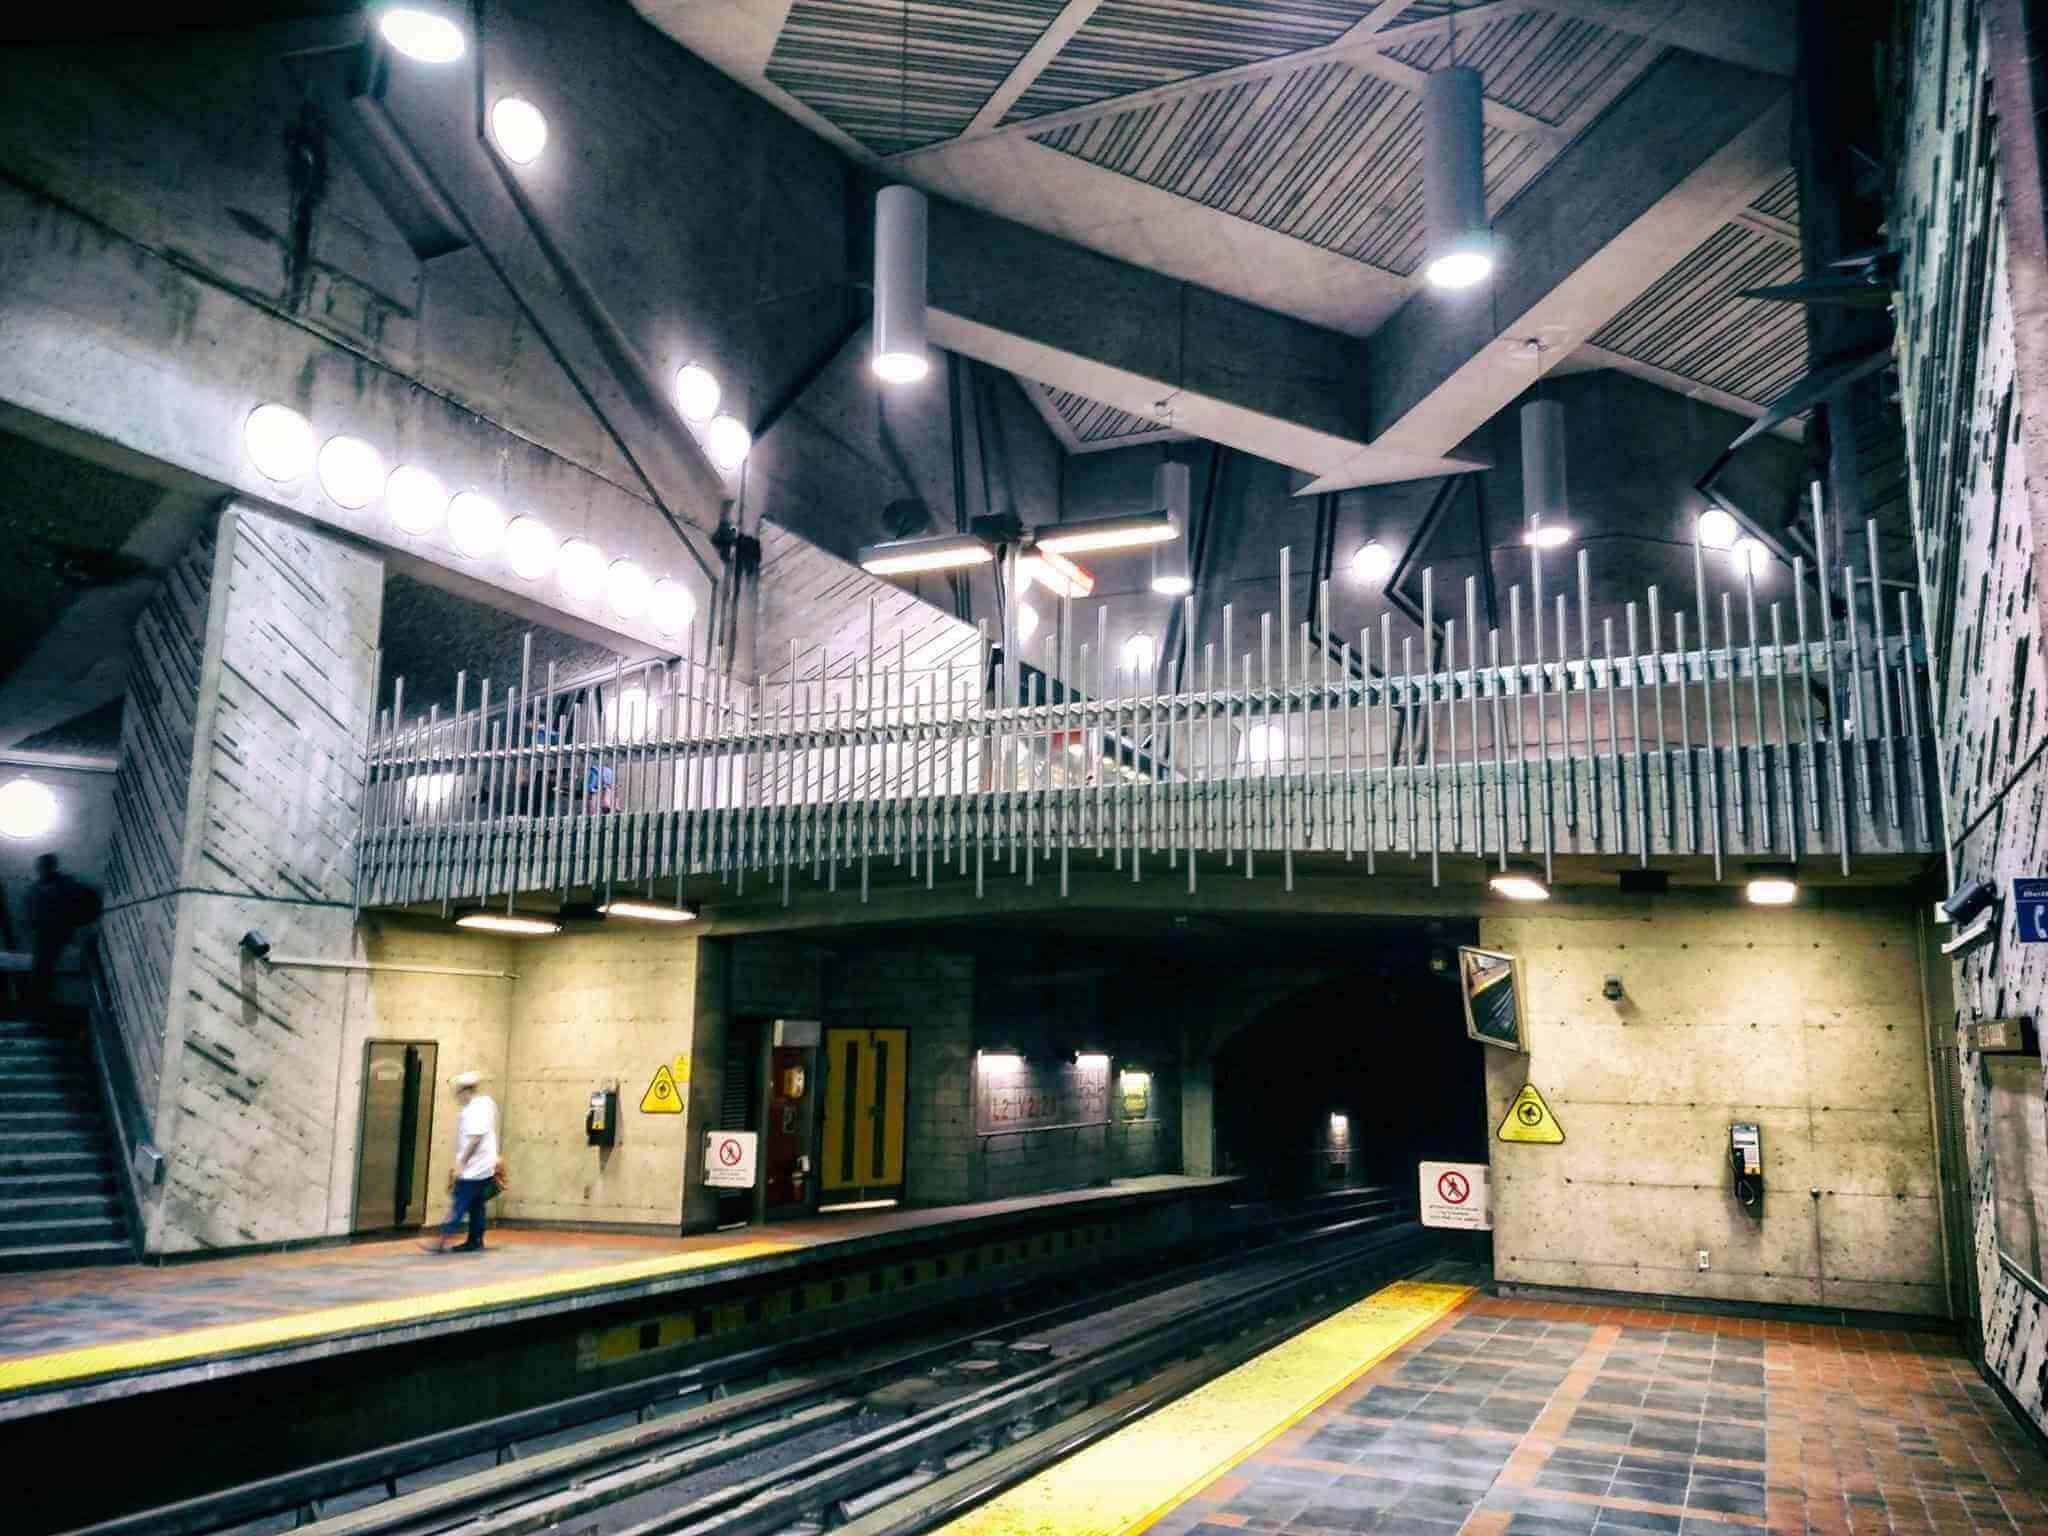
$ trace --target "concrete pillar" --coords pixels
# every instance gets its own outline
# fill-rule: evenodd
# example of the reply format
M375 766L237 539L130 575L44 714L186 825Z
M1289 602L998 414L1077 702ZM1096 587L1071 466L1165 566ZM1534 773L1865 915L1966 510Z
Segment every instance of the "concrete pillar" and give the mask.
M151 1254L268 1243L323 1235L328 1223L340 1139L352 1140L356 1105L340 1103L345 989L341 974L265 967L242 950L242 935L259 930L275 954L343 958L351 955L357 826L383 589L382 561L354 546L253 508L232 504L181 565L136 626L116 800L105 951L114 1003L169 1165L162 1185L144 1192L145 1243Z
M1192 1176L1212 1176L1215 1172L1213 1065L1211 1059L1205 1056L1183 1062L1180 1073L1180 1126L1183 1173Z

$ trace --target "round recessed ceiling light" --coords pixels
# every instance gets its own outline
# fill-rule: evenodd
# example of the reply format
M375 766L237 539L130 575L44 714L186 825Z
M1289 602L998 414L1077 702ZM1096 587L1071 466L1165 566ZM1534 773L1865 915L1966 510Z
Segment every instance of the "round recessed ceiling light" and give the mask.
M649 578L640 566L626 558L612 562L607 571L605 581L608 602L614 614L623 619L633 619L645 612L649 601L651 586Z
M1570 527L1562 524L1536 524L1525 532L1525 543L1538 549L1558 549L1571 542L1573 536Z
M1130 636L1122 645L1120 654L1123 667L1128 671L1141 672L1150 670L1153 665L1156 653L1155 643L1151 634L1141 631Z
M386 485L386 503L393 521L402 531L419 537L431 533L440 523L448 508L448 496L440 480L428 470L413 465L401 465L393 471Z
M538 580L545 576L553 564L557 553L556 537L546 525L531 515L523 515L513 520L505 532L504 544L507 561L515 574L528 581Z
M1471 287L1485 280L1492 273L1494 266L1493 258L1484 251L1453 251L1430 263L1426 269L1426 278L1431 285L1440 289L1455 290Z
M751 435L746 427L730 414L721 414L713 417L706 430L706 448L715 465L725 472L735 471L744 463L751 449Z
M385 11L379 21L379 30L386 42L406 57L425 63L449 63L461 58L466 48L462 31L448 17L422 9L395 7Z
M587 600L596 596L605 584L607 562L601 550L584 540L572 539L561 545L558 555L558 578L563 591L573 599Z
M45 784L26 778L17 778L0 787L0 834L14 839L29 839L44 836L55 826L60 813L56 795Z
M317 472L322 489L331 501L343 508L356 509L366 506L377 496L383 484L385 471L381 455L374 446L360 439L347 436L336 436L328 440L318 453Z
M1357 550L1352 559L1351 570L1355 579L1368 585L1382 585L1393 570L1394 558L1390 550L1376 540L1370 540Z
M687 421L700 425L709 421L716 413L722 392L716 378L707 368L693 361L684 365L678 370L675 380L675 397L678 410Z
M245 447L252 462L259 472L271 481L286 482L301 478L312 464L315 452L315 438L310 423L296 411L278 403L265 403L256 407L245 421Z
M696 601L688 587L668 577L655 582L649 597L649 615L657 630L664 635L680 635L690 627L696 615Z
M1732 515L1719 506L1709 506L1700 513L1697 520L1697 534L1699 541L1704 547L1717 550L1731 548L1739 534L1739 525Z
M924 378L929 372L929 360L924 356L910 353L893 352L874 355L871 363L872 371L886 382L904 383L915 382Z
M470 558L481 559L493 554L502 543L506 530L506 517L496 502L476 491L466 490L455 496L448 506L447 515L451 540L459 551Z
M520 165L530 164L541 155L549 138L546 118L533 104L517 96L500 98L493 106L490 115L492 135L507 158Z

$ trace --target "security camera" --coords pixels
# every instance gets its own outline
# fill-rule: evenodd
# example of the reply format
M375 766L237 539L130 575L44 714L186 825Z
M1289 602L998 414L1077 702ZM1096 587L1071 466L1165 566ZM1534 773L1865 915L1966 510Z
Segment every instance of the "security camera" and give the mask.
M243 953L256 960L266 960L271 952L271 943L258 931L253 929L244 933L240 940L240 947Z
M1996 888L1991 882L1979 879L1962 888L1938 905L1949 921L1960 924L1968 922L1996 897Z
M1624 996L1624 989L1622 979L1617 975L1610 974L1604 977L1602 988L1602 997L1612 1001L1620 1001Z

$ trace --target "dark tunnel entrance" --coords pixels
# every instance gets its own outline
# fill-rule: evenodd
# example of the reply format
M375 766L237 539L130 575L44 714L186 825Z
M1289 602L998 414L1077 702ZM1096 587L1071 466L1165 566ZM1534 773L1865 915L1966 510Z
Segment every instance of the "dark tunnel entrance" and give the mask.
M1360 933L1348 964L1302 974L1299 987L1264 1002L1217 1049L1214 1066L1217 1171L1244 1175L1271 1196L1282 1197L1363 1182L1411 1187L1419 1161L1486 1161L1483 1047L1467 1036L1456 981L1456 948L1477 941L1477 923L1433 921L1404 924L1376 922Z

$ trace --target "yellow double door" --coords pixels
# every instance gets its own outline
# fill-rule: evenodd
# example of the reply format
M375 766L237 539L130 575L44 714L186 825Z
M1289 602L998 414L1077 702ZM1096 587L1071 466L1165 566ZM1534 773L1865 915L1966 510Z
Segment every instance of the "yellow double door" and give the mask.
M902 1188L907 1066L907 1030L834 1028L824 1032L825 1070L821 1194L823 1204L899 1196Z

